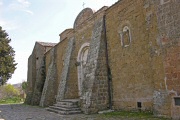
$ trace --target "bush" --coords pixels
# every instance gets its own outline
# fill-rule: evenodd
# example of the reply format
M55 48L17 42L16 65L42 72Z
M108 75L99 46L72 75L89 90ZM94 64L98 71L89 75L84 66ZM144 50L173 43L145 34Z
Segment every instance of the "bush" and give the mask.
M1 95L0 93L0 99L5 99L9 98L18 97L20 94L19 90L13 87L15 86L8 84L7 85L1 86L0 87L0 91Z
M0 100L0 104L6 104L19 103L21 102L21 98L19 97L13 97L11 98L7 98Z

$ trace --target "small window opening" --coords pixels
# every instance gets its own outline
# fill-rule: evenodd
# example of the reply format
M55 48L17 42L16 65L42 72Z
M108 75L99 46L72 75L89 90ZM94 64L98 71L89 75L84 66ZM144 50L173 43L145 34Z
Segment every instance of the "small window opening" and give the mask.
M180 98L179 97L175 97L174 99L175 103L176 106L180 106Z
M142 103L141 102L137 102L137 106L140 110L142 107Z
M130 37L129 39L130 35L129 37L129 31L128 29L125 33L124 31L123 39L123 43L124 47L125 47L129 46L130 42Z
M131 41L131 32L128 26L124 26L123 30L122 31L121 33L120 31L121 41L121 45L124 47L128 47L130 45Z
M38 57L35 59L38 60L40 58Z

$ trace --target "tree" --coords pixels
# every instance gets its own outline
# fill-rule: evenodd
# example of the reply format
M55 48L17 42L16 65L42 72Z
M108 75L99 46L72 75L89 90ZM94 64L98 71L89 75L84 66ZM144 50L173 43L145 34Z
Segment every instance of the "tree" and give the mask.
M26 81L25 81L23 82L22 83L22 89L27 95L27 87L28 85Z
M8 35L4 29L3 31L1 25L0 27L0 86L5 84L7 81L7 80L11 78L13 73L14 73L17 64L16 64L14 59L15 53L15 52L11 46L8 44L12 41L11 40L8 36Z
M1 86L0 87L1 96L0 99L4 99L9 98L16 97L20 95L20 91L12 85L8 84L7 85Z
M8 84L4 86L5 92L7 96L8 97L19 96L20 92L18 89L13 86L13 85Z

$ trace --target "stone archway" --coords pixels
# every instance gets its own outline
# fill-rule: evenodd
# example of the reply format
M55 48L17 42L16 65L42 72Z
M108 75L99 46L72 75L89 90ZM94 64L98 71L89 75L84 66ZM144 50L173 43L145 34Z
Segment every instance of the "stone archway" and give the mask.
M88 53L89 49L89 45L91 44L88 43L84 43L81 47L78 53L77 59L78 67L77 66L78 72L78 82L79 96L81 96L82 92L82 84L84 80L84 76L85 68L87 61Z

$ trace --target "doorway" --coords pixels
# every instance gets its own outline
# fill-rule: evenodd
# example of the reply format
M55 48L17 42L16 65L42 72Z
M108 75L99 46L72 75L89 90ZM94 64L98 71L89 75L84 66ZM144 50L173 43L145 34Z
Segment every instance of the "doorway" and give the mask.
M78 72L78 82L79 96L81 96L82 92L82 86L83 88L82 84L84 80L85 67L86 67L87 60L89 49L89 43L84 43L81 47L78 53L77 61L78 63L78 68L77 66Z

